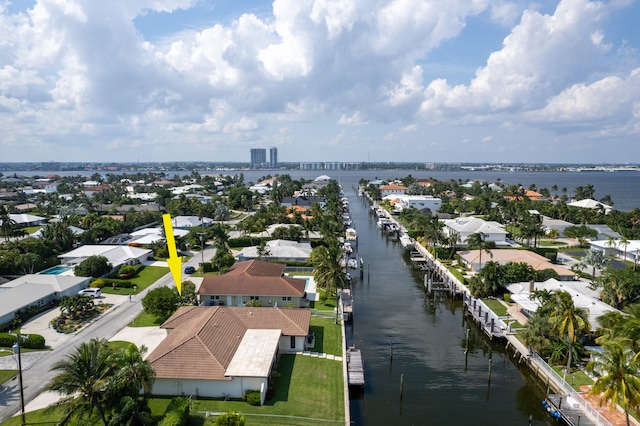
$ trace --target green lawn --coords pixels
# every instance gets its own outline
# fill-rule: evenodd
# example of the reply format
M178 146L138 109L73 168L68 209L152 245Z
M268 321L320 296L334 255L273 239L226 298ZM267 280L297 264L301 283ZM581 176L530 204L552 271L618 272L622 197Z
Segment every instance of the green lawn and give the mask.
M565 377L566 382L572 386L576 391L580 391L580 386L585 385L589 385L593 384L593 380L583 371L578 369L573 371ZM552 367L560 377L564 377L564 370L567 366L552 366Z
M323 310L331 310L331 311L335 310L336 304L336 299L334 294L333 296L329 296L325 302L323 303L319 301L314 301L310 302L310 308L314 309ZM318 289L319 294L323 295L324 291L325 290L321 289Z
M144 311L142 311L134 320L130 326L135 327L143 327L160 326L163 322L161 319L154 315L149 314Z
M260 407L253 406L241 401L229 401L199 400L194 403L192 413L196 413L203 417L206 412L224 412L231 411L240 412L244 414L248 424L254 425L271 424L304 425L313 425L337 423L344 423L344 411L342 365L339 361L309 357L300 355L283 355L280 360L277 369L281 376L275 380L275 393L273 398ZM215 422L215 415L206 419L204 424L210 425Z
M502 304L499 300L495 299L485 299L481 300L497 315L500 316L506 316L508 315L507 311L507 307Z
M169 273L169 267L146 266L140 270L137 276L129 280L136 287L135 294L145 289L168 273ZM103 293L112 294L128 295L134 293L133 288L116 288L115 291L112 287L106 286L102 290Z
M271 424L304 425L323 425L344 423L344 413L342 363L338 361L298 355L282 355L276 369L280 375L275 381L273 398L261 406L252 406L243 401L195 400L189 425L212 425L215 421L215 416L206 417L206 412L223 412L234 411L244 413L248 424L255 425ZM61 416L59 408L54 410L39 410L27 413L26 418L28 424L54 424ZM163 415L170 400L165 398L155 398L148 401L154 417ZM20 416L5 421L2 426L20 425ZM95 425L99 424L96 417Z
M316 317L312 315L310 325L310 331L313 331L315 335L315 345L312 351L336 355L338 356L342 356L342 336L340 324L335 324L335 319Z
M0 384L14 377L18 372L17 370L0 370Z

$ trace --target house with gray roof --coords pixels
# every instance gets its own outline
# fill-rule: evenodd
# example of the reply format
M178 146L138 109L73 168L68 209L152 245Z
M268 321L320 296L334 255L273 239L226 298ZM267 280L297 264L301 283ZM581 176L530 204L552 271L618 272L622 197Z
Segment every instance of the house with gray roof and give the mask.
M125 245L102 245L83 245L71 251L58 256L60 258L63 265L72 266L77 265L91 256L104 256L113 267L114 272L119 269L121 265L135 265L145 262L152 253L152 250Z
M482 233L486 241L492 241L499 245L508 246L506 239L508 233L500 223L492 221L486 221L482 219L474 217L459 217L454 219L446 219L441 221L444 225L443 233L447 236L458 234L458 244L465 244L470 235L478 233Z
M45 306L50 303L63 297L75 295L79 291L84 288L88 287L91 278L70 276L37 274L29 274L0 285L0 324L4 324L12 321L19 312L32 308Z
M243 261L256 259L260 257L265 260L276 261L281 261L304 262L308 261L312 250L310 242L300 242L278 239L265 242L265 252L261 254L258 246L245 247L238 253L237 257L238 261Z

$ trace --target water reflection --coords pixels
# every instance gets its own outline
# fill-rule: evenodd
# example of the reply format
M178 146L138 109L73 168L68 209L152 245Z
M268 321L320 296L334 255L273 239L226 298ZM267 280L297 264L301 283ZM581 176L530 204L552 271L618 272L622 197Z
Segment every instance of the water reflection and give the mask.
M366 205L356 198L355 192L346 190L359 239L358 252L365 262L364 276L353 284L354 319L346 328L348 342L360 348L364 357L366 386L362 392L352 395L352 421L362 425L412 424L449 425L527 425L531 414L536 425L548 424L541 403L545 391L506 354L503 344L490 341L464 313L461 300L453 300L442 292L427 294L424 290L424 272L413 268L408 254L395 242L388 241L379 231Z

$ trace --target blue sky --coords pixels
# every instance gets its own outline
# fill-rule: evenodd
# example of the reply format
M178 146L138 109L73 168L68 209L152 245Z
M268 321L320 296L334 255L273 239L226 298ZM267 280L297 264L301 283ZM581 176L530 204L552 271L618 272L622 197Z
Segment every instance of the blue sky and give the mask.
M280 161L539 162L640 163L640 33L635 28L640 17L640 0L593 1L571 0L537 2L490 0L417 1L413 0L299 0L253 1L159 0L13 0L0 0L0 161L249 161L250 148L278 147Z

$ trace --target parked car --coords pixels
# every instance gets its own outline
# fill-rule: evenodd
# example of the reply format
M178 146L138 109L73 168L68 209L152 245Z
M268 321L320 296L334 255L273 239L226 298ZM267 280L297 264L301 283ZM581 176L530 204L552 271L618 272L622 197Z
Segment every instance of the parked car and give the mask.
M77 293L80 294L90 296L94 298L97 298L101 296L101 289L99 288L86 288L81 290Z
M191 266L187 266L186 268L185 266L184 272L187 274L192 274L196 272L196 271L195 267Z

